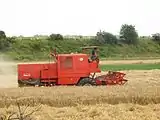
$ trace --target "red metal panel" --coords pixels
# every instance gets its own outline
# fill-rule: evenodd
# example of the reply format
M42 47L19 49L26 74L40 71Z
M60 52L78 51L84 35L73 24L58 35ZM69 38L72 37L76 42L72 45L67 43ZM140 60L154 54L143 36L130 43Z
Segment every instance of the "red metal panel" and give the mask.
M74 62L75 66L75 70L77 70L74 72L81 73L88 73L89 71L89 66L88 59L87 55L78 55L80 56L75 56Z
M58 78L70 76L71 77L73 77L74 66L73 61L73 57L71 56L58 56ZM69 59L66 58L69 57Z
M42 79L41 82L50 83L48 82L56 83L57 81L57 79Z
M18 67L18 79L21 80L27 80L31 78L34 79L41 79L39 78L46 79L53 78L57 78L57 67L56 63L48 63L46 64L19 64Z
M26 80L30 78L37 79L40 77L40 73L41 67L43 65L39 64L19 64L18 67L18 79L21 80Z
M72 55L58 56L58 84L76 84L80 78L81 77L85 77L89 76L90 72L89 74L88 68L89 64L88 66L88 61L87 56L82 54L82 55L76 54L78 55Z
M80 78L76 77L77 78L71 77L67 78L59 78L58 83L58 84L63 85L76 84L77 84Z
M44 64L42 69L41 72L41 79L51 79L59 77L56 75L58 74L57 69L57 64L55 63L51 63L53 64Z
M73 58L69 60L71 60L69 65L67 67L64 65L68 63L66 59L68 56L61 56L57 57L59 58L58 62L59 60L58 67L58 72L59 78L64 77L79 77L80 75L83 76L88 76L90 74L89 67L88 59L87 55L79 54L81 55L70 56L69 57Z
M97 73L95 72L101 72L100 68L99 67L97 62L92 62L90 63L89 64L89 71L95 73L93 72Z

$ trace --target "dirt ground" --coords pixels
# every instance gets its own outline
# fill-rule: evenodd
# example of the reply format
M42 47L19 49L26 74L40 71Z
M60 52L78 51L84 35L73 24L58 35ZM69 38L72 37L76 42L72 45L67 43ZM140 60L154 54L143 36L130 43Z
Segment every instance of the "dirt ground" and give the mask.
M0 88L3 87L7 88L12 87L17 87L17 75L16 70L15 63L1 62L0 63L0 82L1 80L0 84Z
M143 71L132 70L128 71L123 71L127 74L126 77L129 80L127 84L122 87L118 86L114 88L115 87L107 87L85 88L58 87L52 88L27 88L23 89L13 88L6 89L3 87L16 87L16 75L11 76L6 75L0 76L0 80L5 79L5 81L1 82L1 86L0 91L0 114L9 116L13 111L18 113L18 109L15 105L8 107L3 107L7 104L13 104L14 99L18 97L23 104L28 104L26 103L32 104L32 102L39 103L41 104L41 109L35 112L32 116L35 120L78 120L84 119L85 120L145 120L160 120L160 94L159 92L160 88L160 84L159 80L160 76L160 70L149 70ZM26 110L27 114L33 110L37 109L37 107L30 107ZM144 102L150 102L146 105L143 105ZM81 105L80 102L85 103L85 105ZM10 100L6 103L6 98ZM119 101L121 103L114 104ZM105 72L101 73L105 75ZM133 104L137 102L139 104Z
M0 62L0 93L1 97L0 102L1 107L0 110L0 115L8 115L12 112L18 111L15 105L8 107L2 107L6 105L5 97L9 99L8 104L14 102L16 97L20 96L24 104L24 102L28 103L29 100L34 101L39 101L43 102L41 110L34 113L33 117L37 120L45 120L43 119L50 120L54 119L57 120L78 120L82 119L89 120L149 120L160 120L159 114L160 114L159 94L160 78L160 70L132 70L122 71L126 73L125 78L129 80L127 84L123 87L109 88L106 91L106 87L94 89L84 88L83 89L79 88L68 88L70 89L63 88L31 89L25 88L27 89L17 89L17 80L16 67L17 63L11 62L6 62L2 61L4 62ZM127 64L143 62L144 63L151 63L160 62L160 60L147 60L143 61L139 60L134 60L130 61L126 60L127 61L104 61L100 64ZM143 103L145 100L158 102L158 104L152 103L147 105L135 104L132 103L132 100L136 102ZM113 101L119 101L119 100L123 101L124 98L124 101L129 100L129 103L111 104ZM93 102L92 105L77 105L82 101L86 101L84 102L89 103ZM58 107L55 106L59 104L68 104L68 106ZM36 107L29 107L27 111L30 111L36 109ZM78 106L70 106L72 102ZM106 72L102 72L101 74L106 74ZM123 99L120 98L124 95ZM4 113L8 110L9 112ZM108 99L111 98L112 100Z

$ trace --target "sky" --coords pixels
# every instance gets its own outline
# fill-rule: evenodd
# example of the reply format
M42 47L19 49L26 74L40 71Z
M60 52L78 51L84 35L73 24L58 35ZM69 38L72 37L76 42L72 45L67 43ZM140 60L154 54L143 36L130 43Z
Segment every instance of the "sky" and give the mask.
M0 30L5 31L6 35L11 36L17 36L24 35L22 36L45 35L49 35L53 33L59 33L65 35L96 35L96 32L100 31L100 30L112 33L113 34L118 35L122 24L130 24L135 25L136 30L141 36L145 35L147 36L155 33L160 32L160 0L0 0Z

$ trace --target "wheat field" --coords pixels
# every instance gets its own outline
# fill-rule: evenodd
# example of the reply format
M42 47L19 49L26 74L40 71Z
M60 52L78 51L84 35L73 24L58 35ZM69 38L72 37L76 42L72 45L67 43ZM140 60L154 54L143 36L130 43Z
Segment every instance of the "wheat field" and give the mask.
M37 108L40 104L40 109L33 114L32 113L32 117L36 120L78 120L82 119L87 120L143 120L159 120L160 108L160 84L159 80L160 76L160 70L149 70L143 71L132 70L128 71L123 71L127 74L126 77L129 81L126 85L122 86L112 86L84 87L66 86L47 88L34 88L30 87L26 88L0 88L0 114L10 115L14 111L18 111L17 104L17 100L22 109L28 106L26 113Z
M107 86L89 87L63 86L47 88L44 87L38 88L29 87L25 88L17 88L15 70L7 69L2 69L1 63L0 76L1 81L0 88L0 120L8 120L9 116L12 117L16 117L22 113L22 115L27 116L27 115L34 120L96 120L160 120L160 74L160 70L131 70L123 71L127 74L125 78L129 80L128 83L123 86ZM31 120L28 118L24 118L23 120ZM104 74L107 72L103 72L100 74Z

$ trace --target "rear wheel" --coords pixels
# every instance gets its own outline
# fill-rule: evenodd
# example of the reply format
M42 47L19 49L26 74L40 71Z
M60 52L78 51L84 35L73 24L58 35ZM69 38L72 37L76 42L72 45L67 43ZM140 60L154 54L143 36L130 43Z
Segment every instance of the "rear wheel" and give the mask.
M38 85L39 87L40 83L40 80L38 79L32 80L34 79L30 79L26 80L18 80L18 87L26 87L37 86Z
M96 84L95 80L94 80L90 78L84 78L82 79L81 79L77 85L80 86L95 86Z

